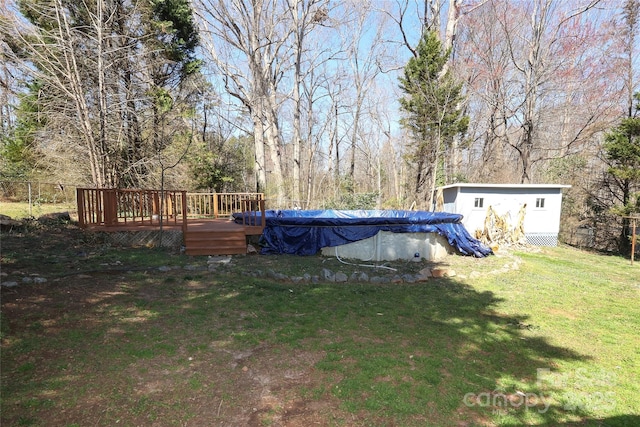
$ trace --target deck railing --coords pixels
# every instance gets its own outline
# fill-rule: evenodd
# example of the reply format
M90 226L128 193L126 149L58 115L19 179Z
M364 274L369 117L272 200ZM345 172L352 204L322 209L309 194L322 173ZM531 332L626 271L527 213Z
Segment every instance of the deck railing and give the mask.
M187 214L189 218L214 218L229 217L236 212L242 212L246 210L245 201L252 200L262 200L264 203L264 197L263 193L187 193L186 197L187 201Z
M265 199L246 199L242 201L242 207L241 212L243 212L242 219L242 224L246 227L254 227L262 230L265 225Z
M181 225L186 228L186 191L178 191L168 190L162 191L154 190L114 189L99 189L77 188L77 198L79 225L83 227L92 226L102 226L155 225L159 226L161 222L168 225Z
M117 226L154 225L159 226L161 218L163 224L172 225L181 225L186 230L187 218L214 218L229 217L235 212L253 212L249 216L257 216L257 211L264 213L264 195L260 193L189 193L185 191L116 189L99 189L77 188L77 197L79 224L81 227L96 226L112 227Z

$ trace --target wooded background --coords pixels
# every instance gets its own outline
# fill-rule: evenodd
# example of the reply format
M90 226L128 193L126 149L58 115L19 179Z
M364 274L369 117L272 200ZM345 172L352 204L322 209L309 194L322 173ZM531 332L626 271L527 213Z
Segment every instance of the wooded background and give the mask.
M638 116L638 18L640 0L347 0L338 2L326 0L89 0L11 0L0 3L0 112L1 138L0 181L40 180L82 186L266 192L269 208L431 208L436 186L458 182L571 184L564 198L563 237L573 244L586 235L589 246L607 250L626 250L628 229L621 216L640 211L640 126Z

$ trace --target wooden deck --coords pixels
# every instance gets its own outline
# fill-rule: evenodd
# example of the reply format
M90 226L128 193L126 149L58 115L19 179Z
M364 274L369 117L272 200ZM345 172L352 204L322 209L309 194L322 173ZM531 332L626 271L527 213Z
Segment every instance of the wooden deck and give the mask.
M226 255L245 254L247 250L247 236L258 235L262 234L263 227L257 226L247 226L236 223L230 219L219 218L215 219L187 219L187 230L183 237L187 255ZM131 222L126 225L102 226L92 226L86 227L87 230L105 232L118 232L155 231L160 229L159 223L137 223ZM163 225L163 230L171 230L182 231L184 227L171 222Z
M221 232L242 229L245 235L261 235L263 227L257 226L247 226L233 222L231 219L217 218L219 219L188 219L187 222L188 223L187 227L189 231L203 232L210 231L216 231Z
M246 235L258 235L262 233L262 227L245 226L234 222L230 219L226 218L189 218L187 221L187 228L190 230L203 232L204 231L225 231L243 229ZM114 232L118 232L142 230L159 230L160 225L157 221L153 223L145 222L130 222L126 224L121 224L109 226L99 225L89 225L84 228L91 231ZM182 224L176 224L172 222L163 223L163 229L168 230L182 230Z
M229 219L203 219L197 220L191 219L187 221L187 229L184 235L184 241L187 255L223 255L246 254L247 250L247 236L252 235L260 235L262 232L262 227L247 226L236 223Z
M163 230L181 230L187 255L220 255L245 254L247 250L247 236L260 235L264 227L250 225L260 223L265 214L265 206L264 193L189 193L182 191L127 189L97 189L77 188L77 194L79 223L81 227L92 231L115 232L156 231L160 229L159 216L165 217L162 226ZM235 212L242 212L242 225L231 220L231 215Z

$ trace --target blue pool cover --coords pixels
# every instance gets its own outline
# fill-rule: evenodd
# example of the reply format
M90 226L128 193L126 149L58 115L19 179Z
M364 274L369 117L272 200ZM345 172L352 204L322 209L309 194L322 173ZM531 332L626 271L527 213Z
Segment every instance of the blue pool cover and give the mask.
M315 255L321 248L337 246L365 239L374 236L380 231L387 231L397 233L437 233L445 237L451 246L462 254L480 258L492 254L491 249L472 237L461 223L462 215L439 212L392 210L266 210L265 215L265 226L261 238L262 254L278 253L304 255ZM243 213L235 213L234 217L236 221L241 222Z

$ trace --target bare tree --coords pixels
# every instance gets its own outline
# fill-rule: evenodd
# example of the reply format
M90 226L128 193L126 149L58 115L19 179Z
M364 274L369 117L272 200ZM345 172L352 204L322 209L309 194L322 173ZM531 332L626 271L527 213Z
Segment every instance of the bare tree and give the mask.
M27 26L14 14L10 30L17 46L19 46L21 57L15 57L24 63L25 59L36 63L37 78L47 86L46 102L48 106L47 111L54 112L70 113L77 119L63 127L81 142L81 146L86 155L91 178L93 184L99 187L104 187L110 184L108 170L109 153L105 152L105 143L99 139L102 134L93 120L93 107L91 98L85 95L89 92L81 67L85 55L81 48L84 44L80 38L79 29L73 27L69 20L69 15L61 1L57 0L47 4L31 4L27 5L32 13L44 16L51 22L51 27L37 29Z
M512 117L519 122L518 135L507 142L518 154L521 170L521 182L530 182L533 154L539 139L541 104L544 99L545 91L553 81L554 74L566 59L561 49L566 24L595 6L599 1L591 1L584 5L579 5L566 15L558 13L558 2L553 0L533 0L524 11L528 18L528 26L522 25L509 13L507 8L501 6L498 17L506 38L508 50L515 74L521 77L521 96L519 104L512 109L518 112Z
M322 50L311 52L307 51L308 37L315 27L325 25L329 18L329 0L287 0L291 23L291 31L293 35L293 87L292 91L293 111L293 144L292 167L293 171L292 196L297 204L302 200L301 193L302 148L303 144L302 113L304 101L302 87L304 81L314 67L318 66L322 56ZM308 107L307 116L313 116L313 98L306 103Z
M3 34L11 40L12 58L27 73L26 82L37 82L32 86L42 116L46 117L39 135L40 150L49 155L51 170L58 159L60 172L69 175L70 164L79 172L78 179L97 187L140 186L153 174L149 166L158 153L174 141L166 135L179 132L178 127L163 135L161 145L157 137L147 138L146 135L158 135L158 114L148 114L150 110L162 109L164 116L182 114L180 103L190 97L180 95L182 82L195 71L189 64L198 37L190 28L190 8L174 13L161 11L165 4L143 2L128 4L122 1L108 2L103 0L71 5L58 0L47 2L20 2L21 10L12 13L0 23ZM161 84L150 75L161 75L164 80ZM164 30L152 24L162 19ZM141 31L138 27L142 21L148 26ZM153 118L145 124L138 119ZM175 121L180 129L183 121Z
M470 99L469 108L477 127L473 128L476 152L470 157L477 159L477 177L494 180L528 182L541 179L546 160L582 151L605 126L610 119L612 100L617 98L616 89L611 83L611 76L615 69L609 49L611 33L600 11L595 9L596 1L566 2L532 0L518 3L490 1L469 18L459 46L459 71L465 70ZM518 168L503 166L518 163Z
M356 164L356 158L358 150L358 144L362 130L362 124L367 118L363 117L365 112L363 108L366 99L370 94L377 77L381 71L380 64L385 58L386 53L382 41L382 21L374 23L370 6L367 2L356 5L357 12L350 26L352 30L348 35L349 39L344 42L347 47L347 59L349 63L349 72L352 90L348 91L352 101L348 103L351 119L350 142L350 159L348 175L350 180L349 185L349 191L354 193L354 187Z
M291 53L287 44L291 29L284 21L288 11L283 7L283 3L276 0L229 1L217 0L199 0L195 2L198 9L198 19L203 37L203 43L221 78L228 93L242 103L251 116L255 146L255 165L258 192L268 190L275 192L277 205L283 205L285 194L281 154L282 150L282 143L279 120L280 98L279 88L284 72L284 67L288 65ZM267 167L271 169L269 187L267 187ZM270 165L266 166L265 147L269 155Z
M16 87L17 79L15 74L18 70L11 67L10 55L10 49L0 32L0 131L4 137L11 131L14 125L14 117L13 108L15 108L16 99L15 96L18 92L18 87ZM0 6L0 14L4 17L0 17L3 22L9 15L4 4Z

